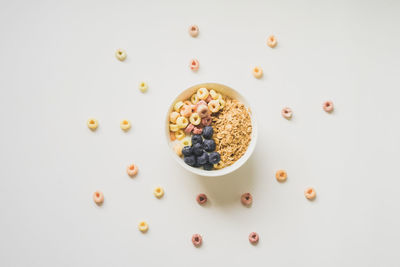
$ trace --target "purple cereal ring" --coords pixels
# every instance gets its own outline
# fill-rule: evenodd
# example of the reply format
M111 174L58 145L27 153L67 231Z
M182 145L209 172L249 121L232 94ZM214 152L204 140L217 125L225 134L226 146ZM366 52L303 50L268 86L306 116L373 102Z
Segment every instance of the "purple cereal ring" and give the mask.
M197 112L201 118L204 118L210 115L210 112L207 105L199 105L197 108Z
M196 201L199 202L197 203L201 205L207 202L207 196L204 194L199 194L196 199Z
M211 125L212 121L212 118L213 117L209 116L204 118L201 120L202 125L207 126Z
M194 125L193 124L189 124L184 131L185 133L189 134L193 131L194 127Z
M248 236L250 243L254 244L258 243L259 239L259 235L255 232L251 232L253 233L250 233L249 238Z
M198 135L198 134L202 134L203 129L202 128L194 127L192 131L194 135L195 134Z
M206 99L205 101L208 103L212 100L214 99L210 96L212 95L209 95Z
M192 238L192 242L194 246L198 247L201 246L202 242L202 238L200 234L193 234Z
M248 206L252 204L252 195L249 193L244 193L243 195L242 193L241 200L242 204Z

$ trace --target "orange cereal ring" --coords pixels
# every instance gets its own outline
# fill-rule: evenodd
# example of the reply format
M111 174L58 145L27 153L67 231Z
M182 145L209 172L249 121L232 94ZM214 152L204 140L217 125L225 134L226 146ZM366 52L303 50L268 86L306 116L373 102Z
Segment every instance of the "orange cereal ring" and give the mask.
M282 170L278 170L276 173L275 178L276 176L276 178L279 182L283 182L286 181L287 177L287 175L286 171Z
M193 37L197 37L199 33L199 29L197 25L191 25L189 28L189 34Z
M127 174L132 177L136 175L138 171L138 168L136 164L130 164L127 168Z
M275 36L274 35L270 35L267 40L267 45L272 48L273 48L277 45L277 41Z
M314 188L313 187L309 187L305 189L304 193L305 197L309 200L314 200L316 196L316 192Z
M93 199L94 201L97 205L101 205L104 201L104 196L102 192L100 191L95 191L93 194Z

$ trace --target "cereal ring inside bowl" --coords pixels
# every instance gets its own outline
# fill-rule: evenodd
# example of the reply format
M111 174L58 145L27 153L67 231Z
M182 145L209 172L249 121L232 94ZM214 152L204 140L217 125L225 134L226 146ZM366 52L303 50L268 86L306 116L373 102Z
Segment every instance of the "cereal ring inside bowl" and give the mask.
M199 105L197 108L197 114L202 118L208 117L210 115L210 111L207 105Z
M195 95L194 93L191 97L191 100L192 104L197 104L199 101L199 99L196 92Z
M217 100L211 100L208 104L208 109L213 113L217 113L219 111L220 107L220 102Z
M204 100L208 97L209 93L208 89L206 88L199 88L197 92L197 95L200 100Z
M180 110L180 114L185 117L190 117L190 116L192 113L192 105L184 105Z

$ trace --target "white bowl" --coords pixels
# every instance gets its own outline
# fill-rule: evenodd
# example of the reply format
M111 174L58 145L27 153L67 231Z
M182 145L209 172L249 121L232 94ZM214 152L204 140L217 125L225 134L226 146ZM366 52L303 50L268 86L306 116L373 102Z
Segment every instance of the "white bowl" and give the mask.
M256 144L257 138L257 126L254 113L251 109L248 103L243 96L233 89L227 86L221 84L213 83L203 83L191 87L185 90L179 95L174 99L169 108L167 113L165 130L168 147L172 155L177 162L185 169L197 175L212 177L225 175L230 173L236 170L244 164L249 158L254 150ZM252 130L251 141L244 155L238 160L233 164L227 167L221 169L208 171L201 168L192 167L186 164L181 157L176 154L173 149L174 142L170 140L169 121L169 114L172 112L174 104L179 101L182 101L191 97L198 89L204 87L208 89L213 89L222 95L227 96L233 99L236 99L243 103L248 109L250 114L252 125Z

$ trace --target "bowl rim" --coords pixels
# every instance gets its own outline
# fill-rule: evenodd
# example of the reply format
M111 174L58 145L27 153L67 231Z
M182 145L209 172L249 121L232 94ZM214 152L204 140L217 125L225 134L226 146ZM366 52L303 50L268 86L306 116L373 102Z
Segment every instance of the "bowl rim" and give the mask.
M185 89L178 94L169 105L168 108L166 118L166 143L170 152L170 154L178 163L181 166L185 169L190 172L201 176L212 177L224 176L233 172L240 168L251 156L255 148L256 143L257 139L257 125L254 112L251 108L246 98L236 90L231 87L224 84L213 82L207 82L205 83L199 83ZM178 101L183 101L179 99L185 92L197 90L199 88L204 87L208 89L214 87L221 87L233 92L237 96L236 98L246 106L250 115L252 126L252 138L249 145L246 150L242 157L233 164L227 167L220 169L207 171L203 169L190 166L184 163L183 159L176 154L173 149L172 142L170 141L169 118L169 114L173 109L173 105Z

